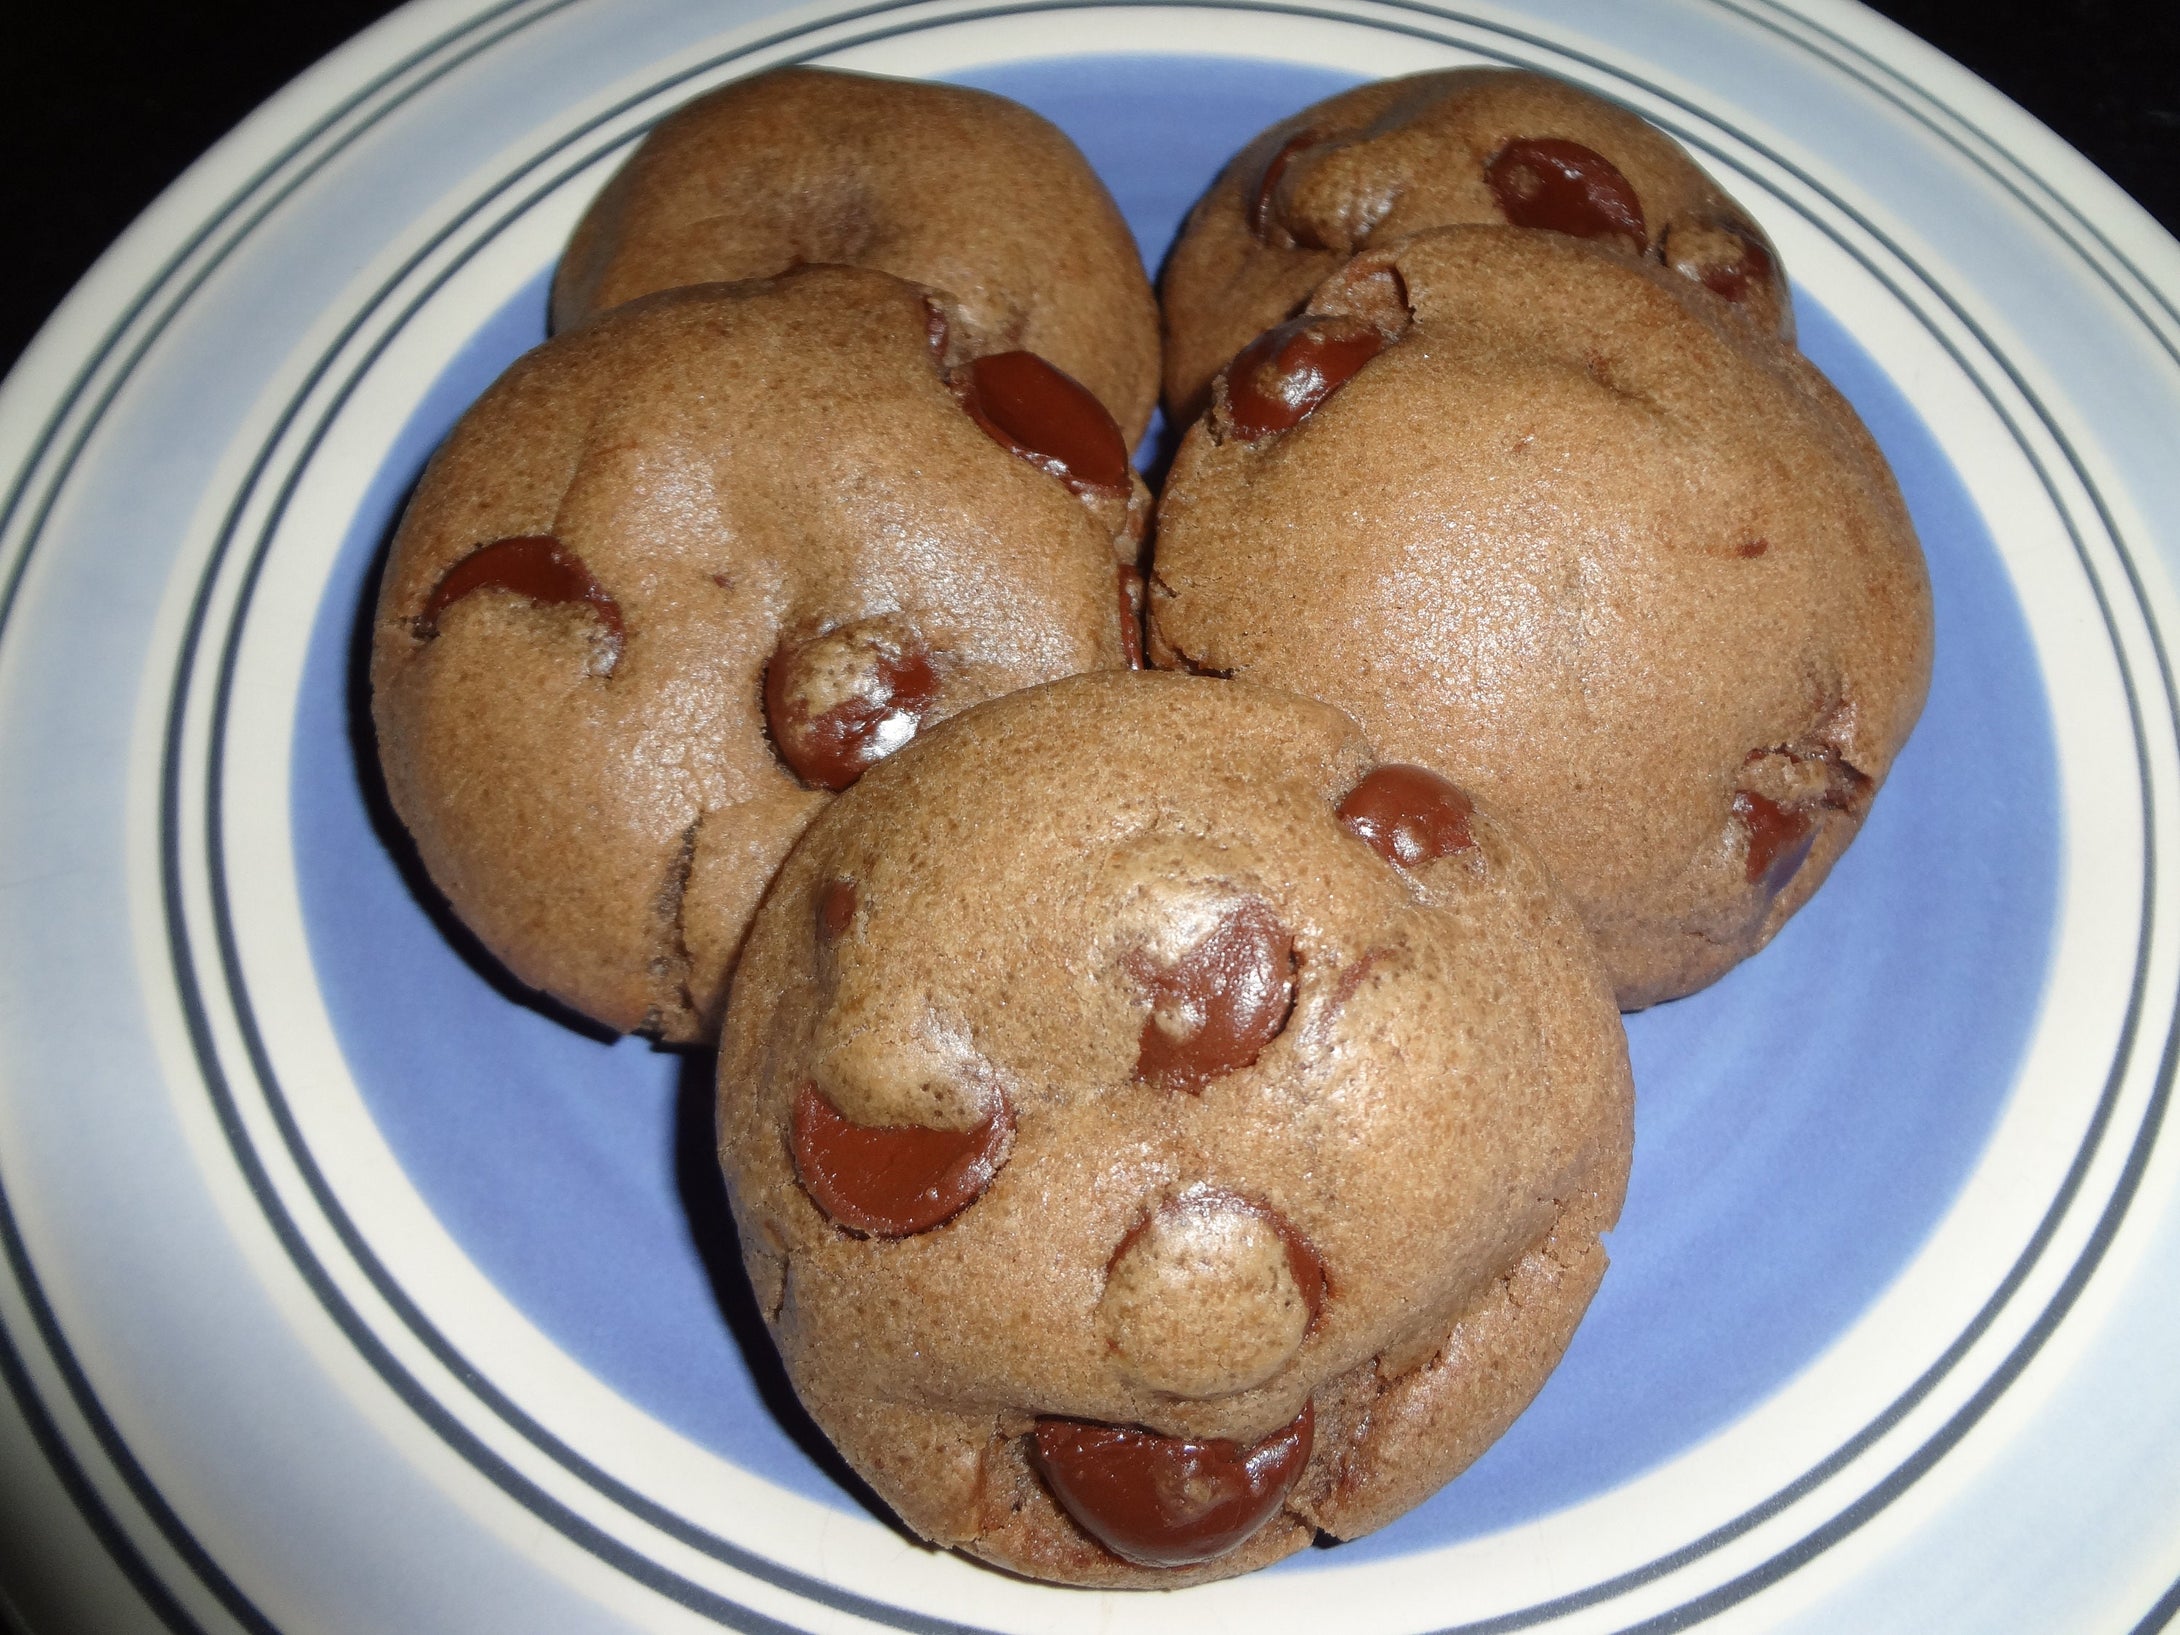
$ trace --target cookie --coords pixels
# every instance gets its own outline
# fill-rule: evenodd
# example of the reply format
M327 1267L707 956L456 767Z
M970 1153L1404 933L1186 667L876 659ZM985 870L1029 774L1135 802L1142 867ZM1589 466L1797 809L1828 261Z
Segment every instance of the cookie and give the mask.
M660 122L586 211L558 268L551 302L556 329L646 293L687 284L765 277L802 264L837 263L873 267L943 292L995 348L1034 351L1091 389L1118 422L1131 449L1144 433L1159 385L1158 313L1137 247L1116 205L1084 157L1058 128L1014 102L976 89L822 69L786 68L739 81L697 99Z
M1584 933L1547 875L1502 826L1429 772L1384 764L1348 719L1324 705L1245 684L1142 672L1078 677L980 705L883 763L817 819L788 860L751 933L721 1039L721 1156L753 1288L803 1401L848 1460L918 1534L1018 1572L1067 1584L1162 1588L1252 1570L1327 1534L1353 1538L1403 1513L1464 1467L1523 1409L1559 1358L1602 1273L1630 1157L1630 1088L1624 1034Z
M1771 333L1792 339L1792 311L1783 267L1758 224L1669 138L1637 116L1565 82L1522 71L1473 68L1430 72L1370 83L1327 99L1263 132L1235 158L1193 210L1164 270L1165 396L1169 414L1184 425L1205 408L1211 377L1254 337L1294 314L1313 288L1354 254L1422 229L1465 224L1502 224L1565 232L1671 267Z
M883 273L827 266L742 285L690 287L626 305L527 354L482 396L435 455L403 519L383 577L373 636L372 698L387 789L431 876L463 921L519 979L608 1026L688 1042L715 1032L728 972L760 892L797 832L862 767L943 717L991 696L1079 671L1126 665L1138 630L1129 592L1147 501L1116 428L1093 397L1031 353L998 350L943 299Z
M1851 840L1918 715L1928 687L1933 635L1927 570L1887 464L1853 412L1808 361L1667 269L1552 232L1463 226L1419 234L1358 257L1313 296L1309 314L1254 341L1217 382L1214 409L1183 441L1161 500L1150 609L1153 660L1285 687L1346 709L1388 756L1433 767L1519 829L1581 909L1626 1008L1700 988L1761 946L1810 895Z

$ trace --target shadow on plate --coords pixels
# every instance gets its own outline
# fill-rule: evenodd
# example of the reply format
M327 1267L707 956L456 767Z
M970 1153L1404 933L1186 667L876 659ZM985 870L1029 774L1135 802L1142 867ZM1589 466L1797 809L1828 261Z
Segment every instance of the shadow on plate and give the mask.
M801 1404L757 1306L744 1269L738 1238L717 1156L715 1105L715 1054L710 1051L683 1050L677 1088L673 1171L693 1243L705 1270L716 1306L743 1354L759 1399L798 1449L874 1517L909 1541L919 1543L840 1455Z

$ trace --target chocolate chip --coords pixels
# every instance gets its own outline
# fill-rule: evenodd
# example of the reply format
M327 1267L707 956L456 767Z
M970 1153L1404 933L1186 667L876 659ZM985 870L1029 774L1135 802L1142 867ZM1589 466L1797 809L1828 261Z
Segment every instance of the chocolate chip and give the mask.
M1014 351L979 357L949 372L948 381L965 410L993 440L1077 490L1126 495L1130 488L1127 446L1119 428L1101 402L1077 381L1032 352Z
M432 590L413 627L421 638L435 637L439 618L449 606L472 593L490 588L503 589L544 605L578 603L589 606L604 628L616 657L626 634L619 606L591 574L581 558L550 536L519 536L480 545L450 567Z
M1830 744L1793 744L1752 751L1744 758L1740 780L1761 783L1783 797L1779 800L1745 787L1734 793L1731 810L1746 835L1746 879L1774 895L1785 887L1806 859L1813 841L1818 813L1831 810L1859 818L1875 790L1871 779L1849 763Z
M852 926L858 906L857 884L851 879L833 879L823 887L819 895L817 918L818 934L822 943L837 942Z
M1682 224L1669 229L1662 250L1668 266L1727 300L1743 304L1759 293L1768 293L1776 280L1776 263L1757 231L1738 222L1717 220Z
M1134 961L1135 973L1152 1005L1142 1029L1135 1078L1168 1090L1196 1092L1214 1078L1250 1065L1284 1027L1294 1001L1294 953L1292 936L1263 902L1246 899L1227 910L1206 934L1169 963L1156 963L1144 956Z
M1747 833L1745 876L1749 884L1761 884L1769 894L1776 894L1793 876L1807 856L1813 840L1814 821L1807 812L1784 807L1763 796L1743 790L1733 795L1732 811Z
M1330 1287L1330 1281L1321 1257L1283 1217L1263 1206L1258 1206L1280 1233L1285 1243L1290 1274L1294 1279L1313 1324L1321 1313Z
M791 1144L796 1171L807 1193L839 1225L870 1236L897 1238L929 1230L954 1217L981 1195L997 1173L1013 1128L1012 1114L1004 1099L982 1123L964 1131L916 1126L862 1126L849 1121L814 1084L805 1084L793 1105Z
M1225 372L1225 408L1232 434L1250 441L1298 425L1385 348L1386 340L1378 329L1357 319L1329 314L1293 319L1261 334L1237 355Z
M1548 230L1588 239L1620 238L1638 253L1648 244L1643 212L1635 189L1611 162L1593 150L1569 140L1548 137L1518 139L1507 144L1486 166L1486 179L1509 225Z
M1464 792L1438 774L1414 765L1390 764L1376 768L1355 786L1337 809L1337 817L1352 833L1393 864L1410 869L1475 845L1468 821L1474 809Z
M1273 207L1278 184L1293 158L1301 152L1318 143L1320 139L1315 130L1305 130L1291 137L1270 156L1249 197L1248 220L1251 231L1260 241L1269 243L1275 219Z
M776 748L787 765L808 785L836 791L848 787L868 767L911 740L936 701L939 679L927 650L880 619L846 624L806 642L782 644L766 668L764 690L767 721Z
M1140 1567L1177 1568L1212 1560L1240 1546L1277 1513L1308 1462L1313 1440L1313 1410L1307 1404L1295 1422L1248 1448L1227 1440L1195 1440L1163 1436L1145 1430L1057 1418L1039 1419L1031 1439L1037 1469L1058 1502L1080 1526L1113 1554Z

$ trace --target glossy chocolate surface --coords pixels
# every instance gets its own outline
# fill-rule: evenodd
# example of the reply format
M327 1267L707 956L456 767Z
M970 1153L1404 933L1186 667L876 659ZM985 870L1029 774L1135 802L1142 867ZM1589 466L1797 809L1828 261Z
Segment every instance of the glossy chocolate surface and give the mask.
M1638 252L1648 244L1641 202L1631 184L1609 160L1588 147L1562 138L1519 138L1507 144L1488 164L1485 177L1507 221L1513 226L1553 231L1588 239L1620 238Z
M1196 1092L1212 1079L1250 1065L1283 1028L1294 1003L1294 957L1293 936L1261 901L1243 900L1227 911L1210 932L1169 965L1139 960L1134 971L1151 1002L1152 1012L1143 1025L1135 1077L1165 1089Z
M1759 794L1743 791L1734 795L1731 808L1747 834L1746 879L1751 884L1762 884L1770 894L1780 891L1805 859L1813 840L1814 822L1808 813L1782 806Z
M1797 797L1787 806L1747 789L1735 792L1731 812L1747 834L1746 877L1750 884L1761 884L1770 895L1783 890L1806 858L1813 842L1819 812L1830 811L1859 815L1867 806L1874 789L1871 779L1827 747L1814 750L1783 748L1751 752L1744 766L1753 766L1768 759L1784 759L1802 769L1821 768L1823 783L1820 791Z
M1072 1518L1112 1553L1141 1567L1174 1568L1211 1560L1241 1545L1278 1512L1307 1463L1313 1442L1313 1411L1308 1405L1293 1423L1249 1448L1223 1439L1201 1441L1161 1436L1145 1430L1054 1418L1040 1419L1033 1434L1034 1461L1049 1490Z
M862 1126L849 1121L815 1085L806 1084L795 1099L792 1123L792 1150L797 1175L814 1201L839 1225L870 1236L903 1237L935 1228L959 1213L980 1195L996 1175L1012 1126L1012 1113L1003 1101L992 1115L970 1130L945 1130L914 1126Z
M477 547L450 567L433 589L415 623L419 636L436 636L439 618L449 606L470 594L487 589L504 589L541 604L588 604L607 631L617 652L626 632L618 605L593 576L581 558L550 536L522 536L495 541Z
M966 411L995 441L1076 489L1126 495L1130 487L1127 445L1116 422L1096 397L1075 380L1032 352L1012 351L977 358L951 372L949 382Z
M1409 869L1473 846L1468 820L1474 808L1463 790L1430 770L1404 763L1378 766L1354 787L1336 811L1342 824L1391 863Z
M765 704L768 727L781 758L800 779L811 786L836 791L847 788L867 768L912 738L938 697L938 675L926 650L912 644L890 651L879 643L850 641L836 632L806 643L781 647L765 670ZM859 672L854 690L841 701L812 713L804 700L809 677L818 666L851 666Z
M1226 372L1226 404L1233 433L1250 441L1299 424L1386 347L1385 337L1375 328L1356 319L1336 316L1308 316L1283 323L1259 336L1237 355Z

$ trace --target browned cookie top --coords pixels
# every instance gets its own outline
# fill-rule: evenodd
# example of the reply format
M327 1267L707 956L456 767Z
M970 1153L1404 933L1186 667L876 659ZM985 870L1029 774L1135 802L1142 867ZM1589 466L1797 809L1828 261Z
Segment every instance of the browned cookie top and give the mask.
M1432 1493L1504 1429L1556 1362L1604 1267L1596 1235L1616 1218L1629 1156L1630 1079L1612 998L1575 916L1507 831L1430 773L1384 765L1337 710L1247 684L1137 673L1078 677L997 700L950 721L874 770L819 818L789 858L751 933L721 1037L721 1150L753 1285L801 1396L850 1461L923 1536L1057 1582L1157 1587L1244 1572L1330 1533L1367 1532Z
M1648 1004L1701 986L1759 947L1814 890L1854 832L1921 709L1931 668L1932 616L1923 559L1889 470L1854 414L1807 361L1671 272L1556 233L1462 226L1419 234L1361 256L1317 291L1311 313L1253 342L1218 383L1214 410L1188 434L1162 497L1151 599L1153 659L1287 687L1347 709L1388 755L1437 768L1513 824L1550 866L1596 935L1624 1006Z
M1506 224L1552 230L1609 244L1672 268L1748 313L1761 326L1791 339L1792 316L1783 269L1760 227L1670 139L1637 116L1562 81L1515 70L1459 68L1369 83L1326 100L1266 130L1233 159L1192 213L1163 273L1166 403L1183 422L1202 412L1211 376L1253 337L1291 315L1317 283L1355 252L1421 229L1463 224Z
M1142 435L1158 391L1158 314L1136 245L1111 197L1078 150L1056 126L1009 100L968 88L811 68L788 68L730 84L677 110L654 129L587 211L560 263L552 297L556 329L643 294L680 285L767 276L806 263L870 266L944 292L993 346L1037 352L1092 389L1120 425L1131 448Z
M794 837L834 790L931 721L1001 692L1082 670L1125 665L1134 627L1124 596L1147 502L1113 424L1090 395L1027 353L997 353L941 299L879 272L825 266L766 281L678 290L619 308L521 358L471 409L435 456L404 518L383 578L373 648L374 709L388 789L432 876L463 920L522 979L610 1026L693 1040L716 1029L726 977L759 894Z

